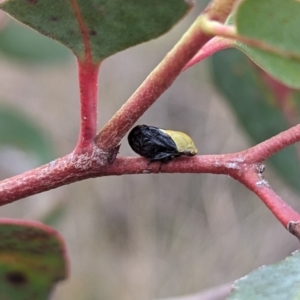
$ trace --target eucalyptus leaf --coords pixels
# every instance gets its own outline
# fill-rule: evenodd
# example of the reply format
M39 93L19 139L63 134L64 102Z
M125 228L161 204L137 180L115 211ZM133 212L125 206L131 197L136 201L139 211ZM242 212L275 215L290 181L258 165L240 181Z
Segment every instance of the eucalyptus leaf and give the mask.
M61 238L56 231L49 227L38 222L7 219L0 219L0 299L17 300L27 300L25 299L44 300L49 299L49 295L55 283L67 277L67 264L65 251L65 247Z
M300 299L300 267L299 269L300 261L300 252L296 251L292 256L288 257L284 260L274 264L273 265L263 266L235 282L233 286L233 291L226 300L264 300L268 299L277 300L295 300Z
M0 8L21 22L28 25L41 33L58 41L71 49L77 57L83 60L86 54L90 49L93 61L96 63L118 52L126 49L130 47L150 40L156 38L170 30L191 8L191 1L179 0L169 0L165 1L157 0L129 0L125 1L121 0L89 0L67 1L39 0L23 1L25 0L8 0L0 3Z
M236 42L236 47L245 53L258 65L274 77L289 86L295 88L300 88L300 82L299 78L300 70L300 37L299 33L300 23L300 2L293 0L269 0L265 1L257 0L243 0L237 8L234 17L234 22L237 28L238 34L268 44L281 53L275 53L246 45L240 42Z

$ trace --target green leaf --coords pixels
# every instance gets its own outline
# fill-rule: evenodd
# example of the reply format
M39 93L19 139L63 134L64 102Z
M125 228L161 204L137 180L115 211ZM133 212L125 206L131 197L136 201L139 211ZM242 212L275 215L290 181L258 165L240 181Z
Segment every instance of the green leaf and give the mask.
M287 85L294 88L300 88L300 82L299 78L300 70L300 37L299 33L300 23L300 5L299 1L291 0L263 0L244 0L238 7L235 14L235 23L239 34L255 40L262 41L284 52L287 56L282 56L255 48L251 47L239 42L236 43L236 47L244 52L258 65L267 72Z
M9 144L28 152L32 152L39 159L40 163L44 163L52 160L54 156L52 145L46 137L44 133L36 124L26 117L20 112L14 109L8 107L0 106L0 146Z
M231 49L215 54L212 58L212 64L213 78L216 85L225 96L235 113L239 121L256 145L257 144L289 128L288 122L280 108L276 104L274 96L267 87L263 84L258 75L250 65L245 55L236 50ZM296 152L295 146L289 146L272 157L268 160L272 165L283 180L298 192L300 192L300 172L299 163Z
M268 299L277 300L295 300L300 299L300 252L298 251L291 256L282 261L275 264L261 267L235 282L233 286L233 291L226 300L264 300Z
M15 300L24 300L29 299L36 300L49 299L49 294L54 284L59 280L66 278L67 274L67 266L65 248L61 238L56 231L41 223L37 222L7 219L0 219L0 299Z
M18 20L28 25L41 33L58 41L70 48L74 53L78 57L82 60L85 54L85 50L90 47L94 64L113 54L138 44L155 38L166 32L182 18L190 8L188 1L182 0L170 0L166 1L156 0L113 0L89 0L67 1L39 0L8 0L0 3L0 9L2 9Z
M8 57L20 59L26 62L39 62L37 63L45 62L66 61L71 57L71 53L64 47L58 43L54 41L39 34L28 27L21 24L13 20L0 31L0 51Z

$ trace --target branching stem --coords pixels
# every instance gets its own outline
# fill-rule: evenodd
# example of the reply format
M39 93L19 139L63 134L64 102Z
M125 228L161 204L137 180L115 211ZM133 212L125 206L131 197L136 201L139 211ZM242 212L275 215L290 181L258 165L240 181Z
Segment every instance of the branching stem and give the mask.
M149 160L138 157L121 157L116 159L113 164L103 164L101 158L101 153L93 152L92 156L76 155L69 155L33 170L0 182L0 205L4 205L22 198L67 184L89 178L105 176L131 174L170 173L204 173L223 174L231 176L243 184L252 191L263 201L276 217L286 228L293 224L299 224L300 220L300 215L289 206L273 191L268 183L262 176L263 169L260 163L282 149L300 140L300 125L297 125L247 150L235 153L219 155L206 155L191 157L182 157L165 164L158 162L149 164ZM294 226L292 231L299 239L300 233L296 231Z
M131 174L170 173L202 173L225 174L239 181L256 194L266 205L284 226L299 238L300 234L300 215L284 202L271 188L269 184L263 177L263 168L261 163L277 152L288 146L300 141L300 125L295 126L249 149L236 153L220 155L207 155L191 157L181 157L166 164L152 163L143 158L123 157L115 158L118 151L118 145L125 134L138 119L174 81L188 62L212 37L207 33L203 32L198 19L173 49L168 53L164 59L100 132L96 136L97 122L97 79L100 64L93 63L88 40L85 38L85 53L83 58L78 59L81 106L81 128L78 143L73 153L38 168L0 182L0 205L4 205L26 197L74 182L89 178L105 176ZM223 23L231 11L236 0L215 0L208 6L204 12L206 18ZM209 24L217 31L230 35L222 24L213 22ZM86 28L80 23L83 37L87 36ZM72 1L74 8L76 13L76 2ZM217 50L213 48L207 52Z

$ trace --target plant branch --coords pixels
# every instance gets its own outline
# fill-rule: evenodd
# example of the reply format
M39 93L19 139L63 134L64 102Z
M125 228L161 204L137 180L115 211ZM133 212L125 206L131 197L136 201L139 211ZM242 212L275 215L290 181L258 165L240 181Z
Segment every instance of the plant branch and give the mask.
M92 52L89 33L79 7L77 1L71 0L70 3L72 7L80 28L84 47L84 53L83 57L79 57L77 58L79 73L80 100L81 106L81 120L79 138L74 152L75 154L90 153L93 151L93 141L97 132L97 111L98 89L98 76L100 64L99 62L95 63L92 58Z
M300 125L297 125L255 146L241 152L218 155L200 155L192 157L180 157L166 164L161 164L160 162L150 163L147 159L139 157L121 157L116 159L113 164L107 164L105 153L94 151L92 155L68 155L38 168L5 180L0 182L0 206L28 196L32 195L74 182L89 178L104 176L131 174L170 173L208 173L229 175L240 181L244 181L241 174L245 167L252 167L256 164L260 164L263 161L282 149L300 140Z
M279 48L275 46L265 42L262 40L252 38L238 34L236 27L231 25L225 25L217 21L211 20L204 15L202 15L200 21L201 27L203 31L207 34L209 34L238 41L249 46L257 48L272 53L281 57L292 59L296 61L300 61L300 55L297 53Z
M158 98L165 90L167 90L181 72L183 68L188 62L206 42L212 38L211 34L207 34L202 31L199 22L200 16L189 29L182 38L146 79L137 90L104 127L97 136L95 141L99 148L106 151L117 146L120 142L122 138L133 125L143 114ZM236 0L215 0L208 5L204 12L208 19L223 22L229 15Z
M214 38L207 42L196 54L186 65L183 69L182 72L198 63L214 54L215 53L228 48L232 47L234 42L232 40L220 37L214 37Z
M295 143L300 141L300 124L292 127L287 130L282 132L275 136L253 147L243 151L241 153L245 160L245 162L252 163L262 162L274 154L287 147Z
M45 191L73 182L87 178L105 175L116 174L136 173L129 164L125 167L118 165L119 160L113 165L105 166L114 160L117 150L117 146L120 140L126 132L143 113L171 84L179 74L184 66L197 51L210 37L202 33L196 21L182 39L166 57L162 63L155 69L131 98L104 128L96 138L97 146L91 141L95 137L97 121L97 77L100 64L95 64L92 60L91 50L86 26L75 1L71 2L81 30L84 44L84 56L78 58L79 78L81 106L81 128L78 143L73 153L33 170L0 182L0 204L3 205L31 195ZM236 0L214 0L207 6L205 13L210 19L221 22L226 20ZM148 165L144 162L143 169L147 169Z
M77 145L73 153L80 154L86 152L91 153L93 149L93 141L95 137L97 130L97 112L98 90L98 76L100 64L94 65L88 57L83 62L78 59L79 79L80 92L81 114L81 121L79 137Z
M262 174L264 169L263 165L256 164L254 165L245 165L240 172L232 176L237 180L243 184L249 189L255 193L265 204L275 216L282 224L287 230L290 222L300 222L300 215L296 212L288 205L274 192L269 184Z
M152 163L143 158L122 157L115 159L117 153L120 140L136 121L173 82L185 66L205 43L211 39L210 33L201 27L204 20L225 21L236 0L216 0L211 3L174 48L170 51L162 62L146 79L139 88L96 136L97 116L97 78L100 64L93 64L87 42L84 60L78 59L81 103L81 129L78 143L73 153L33 170L0 182L0 205L4 205L28 196L32 195L74 182L89 178L114 175L161 173L208 173L229 175L243 184L256 194L267 206L284 226L299 238L300 234L300 215L284 202L270 187L268 183L263 177L263 169L261 163L275 153L300 140L300 125L295 126L249 149L236 153L220 155L207 155L191 157L180 157L166 164L158 162ZM218 30L228 30L228 28L219 23L208 21L208 27L212 26Z
M192 158L179 158L167 164L153 163L149 164L149 160L139 157L125 157L117 158L112 165L104 165L99 162L98 152L94 156L70 155L60 158L50 163L0 182L0 205L4 205L26 197L81 180L94 177L129 174L146 174L163 172L164 173L187 173L191 172L196 173L211 173L222 174L226 172L226 168L217 162L224 156L220 155L197 156Z

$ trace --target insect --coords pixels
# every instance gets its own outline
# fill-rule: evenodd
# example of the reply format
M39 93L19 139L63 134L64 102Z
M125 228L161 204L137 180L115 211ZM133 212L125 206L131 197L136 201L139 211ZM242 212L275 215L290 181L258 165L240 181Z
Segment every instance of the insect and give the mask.
M162 129L153 126L143 125L138 125L131 130L128 136L128 140L129 144L133 150L138 154L153 161L157 161L166 162L183 155L192 156L197 154L197 150L194 143L190 137L186 134L182 132Z

